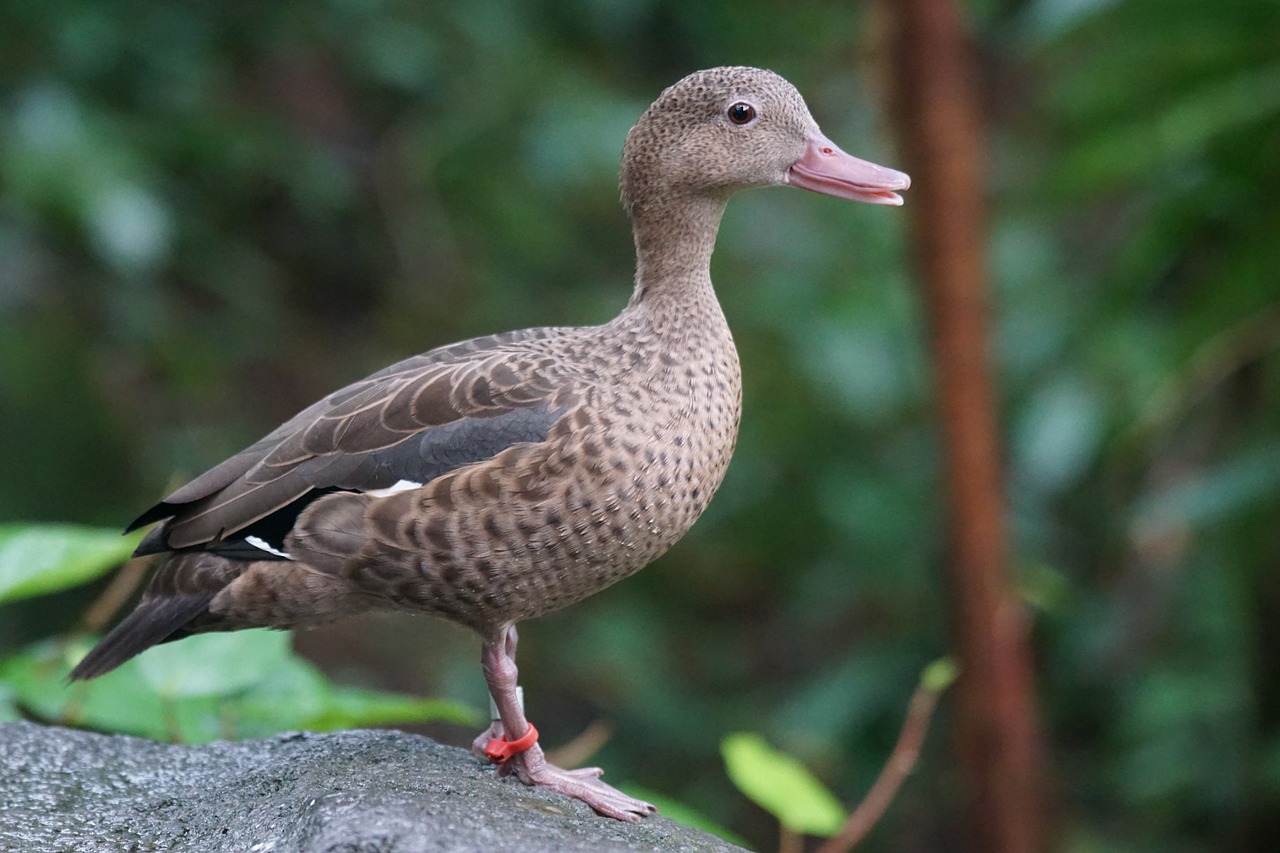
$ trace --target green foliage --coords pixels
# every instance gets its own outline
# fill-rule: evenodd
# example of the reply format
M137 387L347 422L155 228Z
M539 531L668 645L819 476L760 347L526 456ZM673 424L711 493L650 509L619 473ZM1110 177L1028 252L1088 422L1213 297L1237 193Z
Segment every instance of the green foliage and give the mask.
M313 666L290 652L288 635L260 630L226 635L203 635L149 651L108 674L87 683L68 684L66 679L72 665L89 647L83 640L70 644L48 640L0 662L0 680L12 693L15 704L43 719L161 739L198 743L220 738L262 736L295 729L322 731L370 725L443 721L475 725L481 720L474 709L455 703L334 685Z
M758 734L739 732L727 736L721 743L721 750L727 771L734 784L746 795L776 818L785 828L798 833L825 836L834 835L845 821L845 811L833 794L796 760L772 748Z
M462 704L335 685L292 651L288 634L258 630L196 636L177 643L158 646L92 682L71 684L66 679L72 667L92 645L89 638L42 641L0 660L0 719L17 719L21 712L90 728L186 742L204 742L215 738L261 736L294 729L327 730L380 724L436 722L479 723L479 714ZM0 580L9 599L46 594L101 574L126 558L139 537L122 538L116 533L68 525L8 525L0 531Z
M0 682L0 722L9 722L21 719L15 697L12 690L7 684Z
M137 545L140 535L123 537L116 531L65 524L34 525L4 524L0 526L0 603L52 593L84 583L119 565Z

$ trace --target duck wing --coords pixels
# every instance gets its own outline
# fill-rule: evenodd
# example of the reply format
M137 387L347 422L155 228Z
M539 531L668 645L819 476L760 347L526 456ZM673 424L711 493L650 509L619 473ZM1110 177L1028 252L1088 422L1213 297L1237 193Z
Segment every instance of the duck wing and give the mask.
M283 540L305 508L317 498L336 491L388 493L425 484L460 467L488 459L514 444L545 441L553 425L572 408L578 396L559 359L536 343L567 331L552 328L527 330L472 340L407 359L333 393L306 409L251 446L189 482L138 517L127 530L163 520L139 545L136 556L175 550L211 551L239 559L288 559Z

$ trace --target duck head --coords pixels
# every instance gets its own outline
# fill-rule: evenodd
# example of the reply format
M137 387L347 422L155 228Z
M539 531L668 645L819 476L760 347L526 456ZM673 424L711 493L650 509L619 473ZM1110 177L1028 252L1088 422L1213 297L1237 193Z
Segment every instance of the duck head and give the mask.
M822 133L796 88L772 71L746 67L721 67L693 73L666 89L639 119L625 140L621 178L622 201L631 215L681 199L703 198L722 202L736 190L758 186L789 185L841 198L879 204L902 205L901 191L911 183L907 174L862 160L844 152Z

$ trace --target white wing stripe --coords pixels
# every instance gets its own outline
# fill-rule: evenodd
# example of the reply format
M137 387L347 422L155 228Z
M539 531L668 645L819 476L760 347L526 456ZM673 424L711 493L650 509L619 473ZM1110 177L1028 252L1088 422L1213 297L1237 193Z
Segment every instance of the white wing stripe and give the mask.
M364 494L374 497L385 497L403 491L419 488L423 485L423 483L402 479L392 486L382 489L365 491Z
M292 556L289 554L272 546L260 537L250 535L244 537L244 541L249 545L277 556L292 560Z

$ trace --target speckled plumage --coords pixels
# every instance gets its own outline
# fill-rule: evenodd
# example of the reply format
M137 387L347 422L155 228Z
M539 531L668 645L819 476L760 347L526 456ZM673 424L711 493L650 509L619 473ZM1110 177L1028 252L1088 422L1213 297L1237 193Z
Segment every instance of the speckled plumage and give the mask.
M822 136L795 88L773 73L744 67L697 72L666 90L638 121L624 147L620 190L635 231L637 270L634 294L620 316L602 326L517 331L443 347L399 363L317 402L258 442L175 492L133 523L162 522L144 539L138 553L175 552L158 568L139 606L80 663L72 677L95 677L157 642L197 632L261 626L290 629L368 610L393 609L436 614L472 627L485 638L485 671L502 716L489 734L527 730L515 700L514 623L570 605L642 568L674 544L700 516L723 479L736 439L742 400L738 355L710 281L709 262L721 216L730 194L742 188L790 183L843 197L894 204L906 176L849 158ZM628 820L651 809L578 772L545 766L536 747L512 760L519 778L581 797L602 813Z
M305 512L285 548L306 564L341 578L354 589L404 608L437 613L489 634L503 625L543 614L575 602L643 567L675 542L699 516L722 479L736 435L740 404L738 361L722 319L702 338L677 311L670 319L654 318L647 310L633 309L605 327L559 331L554 337L522 338L485 360L485 376L513 363L541 364L542 405L559 414L543 441L513 444L485 462L457 468L420 488L379 498L344 492L323 497ZM343 520L326 529L325 520L334 516ZM513 377L529 376L528 370L512 370Z

